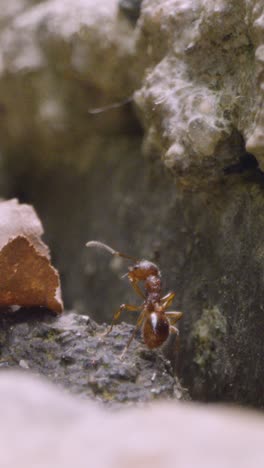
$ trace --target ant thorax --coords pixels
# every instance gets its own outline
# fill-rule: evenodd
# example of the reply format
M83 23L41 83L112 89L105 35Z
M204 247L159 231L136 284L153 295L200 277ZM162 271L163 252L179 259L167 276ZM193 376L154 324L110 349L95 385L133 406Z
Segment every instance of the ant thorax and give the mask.
M155 308L160 304L161 292L161 278L157 276L151 275L146 279L145 284L146 297L145 304L146 309L150 312L156 310Z
M156 293L160 294L161 292L161 280L160 276L157 276L151 275L146 278L145 284L144 286L147 294L152 293Z

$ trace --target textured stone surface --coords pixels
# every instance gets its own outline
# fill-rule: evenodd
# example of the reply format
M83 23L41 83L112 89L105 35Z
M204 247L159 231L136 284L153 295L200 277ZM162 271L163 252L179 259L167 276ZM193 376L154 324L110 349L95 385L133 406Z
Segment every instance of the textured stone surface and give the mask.
M0 372L0 408L1 414L0 437L1 460L5 468L26 468L38 466L40 468L65 468L95 466L99 468L131 468L137 466L157 468L174 468L176 462L178 468L196 467L201 468L237 468L262 467L264 462L263 447L263 437L264 426L263 417L254 413L222 407L157 402L142 408L122 410L114 413L100 408L90 402L80 400L67 395L40 379L17 373Z
M1 52L0 57L1 145L10 165L20 152L24 154L21 163L37 157L43 168L61 161L83 170L88 170L94 157L110 148L122 150L127 141L127 133L133 120L133 114L126 105L98 114L89 111L124 101L137 90L134 96L145 131L144 149L146 153L161 156L166 166L174 171L183 184L194 188L220 176L225 167L240 160L232 150L238 132L244 137L247 151L255 155L262 169L263 144L262 139L262 71L263 67L262 50L263 8L261 2L216 0L218 2L195 0L146 0L141 9L140 18L135 29L118 11L123 10L137 18L141 2L95 1L51 0L39 3L15 0L3 13L0 31Z
M140 15L142 0L119 0L119 11L127 18L134 23L136 22Z
M230 0L205 1L197 0L146 0L143 5L139 26L139 56L144 55L149 67L141 89L136 94L136 102L142 110L143 118L147 132L145 144L147 152L154 149L163 155L163 159L167 167L174 168L179 176L192 175L192 170L196 171L192 181L194 186L198 171L212 177L218 167L218 172L233 159L232 151L222 153L221 148L223 143L228 141L231 148L234 130L239 131L245 139L247 151L254 154L263 168L263 144L261 136L263 132L262 112L263 91L262 87L263 65L262 57L263 6L262 1Z
M181 325L181 371L194 397L209 400L229 400L263 407L263 277L263 240L264 220L263 175L257 167L262 165L262 75L261 52L263 7L261 1L143 1L141 16L134 27L118 11L118 1L62 1L34 2L13 0L1 16L1 65L0 88L1 110L0 133L1 159L1 194L10 194L34 203L44 223L47 242L52 248L55 261L61 273L67 306L88 314L98 321L109 320L120 303L136 301L125 280L119 280L128 266L105 256L86 252L84 246L88 239L101 240L126 253L158 262L163 273L165 294L170 288L177 291L174 307L185 312ZM142 136L130 104L99 111L132 95L134 90L138 115L145 127L144 149L149 157L143 158L141 152ZM164 166L174 170L171 178Z
M61 385L71 392L113 405L136 402L140 403L162 398L173 399L183 399L188 398L187 390L183 390L177 378L173 376L172 369L169 361L164 358L160 352L150 352L135 339L123 362L119 358L134 328L125 323L116 327L110 335L104 338L100 336L105 330L105 326L100 327L86 316L78 315L74 313L66 313L58 318L46 315L43 311L31 310L33 311L21 310L16 313L3 314L0 319L0 331L1 353L0 367L7 368L20 367L26 370L40 374Z

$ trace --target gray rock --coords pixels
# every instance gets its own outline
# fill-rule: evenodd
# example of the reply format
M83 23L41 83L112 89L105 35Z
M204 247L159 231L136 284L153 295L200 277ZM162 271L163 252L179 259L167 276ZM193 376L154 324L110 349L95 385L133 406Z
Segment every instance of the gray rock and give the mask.
M185 179L195 171L198 184L200 175L207 173L207 180L215 176L214 171L218 168L218 174L226 163L219 148L227 141L231 150L234 130L239 131L244 138L247 151L254 154L263 170L263 118L262 114L263 84L263 11L262 2L230 0L207 1L193 0L168 0L165 7L163 0L147 0L142 4L138 41L138 53L148 66L141 88L136 94L136 102L141 109L146 132L145 150L150 153L156 148L162 155L165 165L176 172L178 177ZM229 152L229 161L232 161L232 151Z
M164 358L160 351L154 352L148 350L135 339L122 362L119 357L128 340L133 328L129 325L124 323L115 327L110 336L100 337L106 326L99 326L87 316L78 315L72 312L64 314L58 318L36 310L21 310L15 313L9 312L0 314L1 367L18 367L43 375L72 392L84 396L88 396L99 401L113 405L144 402L162 398L173 399L188 399L187 391L182 388L178 380L173 374L170 362Z
M5 8L3 15L3 22L0 26L0 73L1 149L4 167L6 162L19 176L28 165L36 164L41 172L57 165L70 165L84 174L101 152L125 151L129 144L129 138L124 134L135 120L127 104L115 109L114 113L94 114L90 111L127 99L137 87L138 77L131 65L135 53L134 48L133 29L129 22L119 18L117 0L80 0L76 1L52 0L41 2L33 2L29 0L10 0L13 7Z
M119 10L133 23L135 23L139 17L140 16L140 12L142 0L119 0Z
M142 5L139 21L135 29L117 13L120 8L134 17L138 17L140 1L99 0L79 1L50 0L45 2L13 0L10 7L5 8L0 26L0 92L2 123L1 142L4 158L8 157L9 165L18 152L25 155L26 160L20 159L22 165L32 158L45 168L48 159L51 165L58 163L58 155L63 153L63 162L85 171L89 170L94 158L111 147L110 154L128 140L127 133L134 118L133 112L125 106L116 107L114 112L97 113L98 109L124 102L133 95L145 130L144 149L147 154L159 153L166 167L173 170L180 182L198 186L219 177L225 165L239 161L232 151L234 135L237 131L244 137L247 151L253 154L263 169L262 112L262 90L263 50L262 39L263 19L261 3L241 0L226 1L174 0L166 1L146 0ZM34 152L31 144L34 140Z

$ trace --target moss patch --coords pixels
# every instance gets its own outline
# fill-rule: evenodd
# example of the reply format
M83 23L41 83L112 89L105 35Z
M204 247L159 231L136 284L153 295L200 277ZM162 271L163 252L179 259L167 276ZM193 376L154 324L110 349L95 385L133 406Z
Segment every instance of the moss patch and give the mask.
M209 367L216 361L219 350L219 343L221 348L227 329L226 319L217 306L210 308L204 309L201 318L195 322L191 336L195 350L194 361L199 367L201 371L205 373Z

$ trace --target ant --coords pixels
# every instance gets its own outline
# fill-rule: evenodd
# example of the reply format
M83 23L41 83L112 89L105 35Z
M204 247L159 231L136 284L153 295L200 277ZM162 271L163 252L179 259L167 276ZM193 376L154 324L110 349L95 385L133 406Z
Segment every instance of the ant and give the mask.
M112 330L114 325L124 310L132 311L141 311L134 330L120 357L122 360L138 330L142 329L143 340L147 347L151 349L161 346L166 340L170 333L178 335L179 331L174 325L182 316L182 312L176 311L165 311L171 304L176 294L175 292L171 292L162 297L161 290L161 273L157 265L147 260L138 260L120 252L116 251L104 243L97 241L91 241L86 244L86 247L95 247L103 249L109 252L110 254L131 260L135 262L134 266L129 266L127 276L136 293L143 299L143 303L139 306L127 304L122 304L114 315L110 327L103 336L108 335ZM139 282L144 282L144 294L139 286Z

